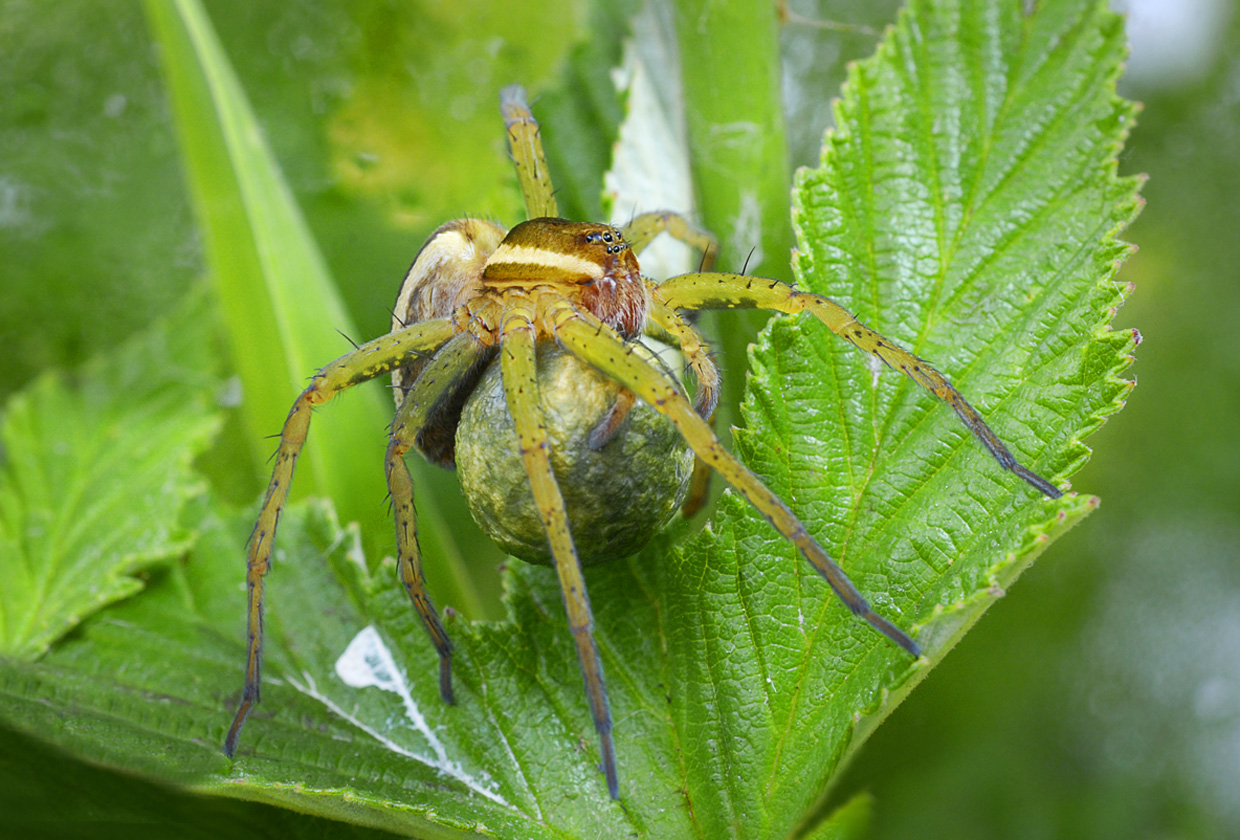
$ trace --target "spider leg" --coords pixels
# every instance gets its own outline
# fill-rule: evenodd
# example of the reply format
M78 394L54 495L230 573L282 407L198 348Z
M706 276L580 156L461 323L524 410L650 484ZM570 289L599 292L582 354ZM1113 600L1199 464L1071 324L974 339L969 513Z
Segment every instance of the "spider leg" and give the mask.
M656 236L664 232L700 251L702 256L699 270L707 270L712 266L718 249L717 242L712 234L694 225L683 215L670 211L659 211L638 215L622 228L622 235L635 254L640 254ZM624 390L619 393L614 406L591 434L589 446L597 451L613 438L636 399L631 392ZM714 379L699 379L699 396L717 400L717 393L708 389L718 384L718 372L712 367ZM697 511L704 499L707 485L702 485L702 492L691 495L685 506L686 511ZM695 474L695 487L700 483ZM701 372L695 363L695 372ZM680 341L674 335L673 340Z
M442 399L451 395L454 383L464 380L468 371L487 357L489 349L470 333L464 332L449 340L420 373L401 405L393 422L385 459L385 470L393 506L398 552L398 574L439 655L441 697L446 704L455 704L450 670L452 646L426 588L416 532L416 516L412 478L404 457L428 425L435 409Z
M678 345L690 370L694 373L697 385L694 402L695 410L713 426L714 416L720 393L720 375L707 344L693 326L673 310L656 302L650 309L651 322L647 331L659 340ZM628 388L620 390L614 406L590 435L590 447L599 450L615 435L636 398ZM709 495L711 467L698 459L695 463L689 491L681 508L685 518L692 517L704 506Z
M536 364L534 314L532 307L527 304L515 307L505 316L501 340L501 360L503 381L509 411L514 421L520 450L535 501L542 514L584 680L595 728L600 740L601 763L611 798L619 800L619 788L611 730L612 722L599 653L592 629L592 613L577 554L571 537L566 509L550 460L549 443L539 399Z
M615 436L624 420L635 403L636 397L627 389L620 389L612 406L591 432L588 439L588 444L591 450L598 451L608 444Z
M774 310L792 314L807 311L816 317L836 334L879 359L889 367L902 371L915 382L952 407L963 423L993 456L1002 468L1011 471L1050 498L1059 498L1063 493L1059 488L1020 463L955 387L935 368L859 322L854 315L827 297L797 290L782 282L753 276L717 273L694 273L671 278L655 289L653 298L674 309L716 309L757 308Z
M222 749L230 757L234 754L241 729L251 709L260 700L263 626L264 578L271 564L272 547L280 514L286 501L296 462L308 434L312 408L331 399L336 393L390 371L414 354L433 350L451 338L453 328L448 318L419 323L366 343L324 367L295 401L283 427L272 476L257 522L248 543L247 574L248 604L247 661L242 698Z
M718 401L720 377L708 346L692 326L674 311L660 305L658 311L651 309L651 322L647 324L647 334L663 342L679 346L689 368L694 372L697 383L695 407L704 418L712 419ZM629 389L621 389L612 408L591 433L589 442L592 449L597 450L606 445L614 436L633 405L636 398Z
M717 406L720 392L720 376L718 368L711 355L709 347L696 329L673 309L654 300L650 309L650 315L655 324L675 339L685 357L686 363L695 375L697 386L693 406L700 416L707 419L712 417Z
M645 357L649 351L640 344L625 342L615 331L588 313L576 310L567 302L549 307L547 320L561 344L580 358L627 387L673 422L699 458L707 463L764 515L777 531L796 546L850 610L911 655L920 656L920 649L903 631L874 611L848 578L787 506L755 475L722 446L708 422L702 418L672 382Z
M640 254L658 234L664 232L698 250L702 255L699 271L709 271L713 264L718 251L717 239L709 232L696 226L683 215L670 211L641 213L620 229L624 237L629 243L635 254Z
M652 290L650 315L655 325L667 333L680 347L697 381L694 408L713 427L720 390L720 375L708 345L692 325L672 309L658 302ZM709 495L712 467L699 458L695 463L688 494L681 508L683 515L687 518L694 516L705 504Z
M510 85L500 91L501 111L505 121L510 147L529 219L558 216L557 204L540 136L539 127L529 108L525 89L520 85Z

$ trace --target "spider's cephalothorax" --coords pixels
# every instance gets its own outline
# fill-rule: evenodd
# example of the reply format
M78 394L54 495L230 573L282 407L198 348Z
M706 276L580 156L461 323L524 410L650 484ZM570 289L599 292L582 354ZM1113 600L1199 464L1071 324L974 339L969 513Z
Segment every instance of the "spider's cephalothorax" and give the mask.
M493 222L470 219L450 221L432 234L407 273L394 309L393 332L413 323L449 317L459 331L471 331L483 346L496 346L504 301L514 295L532 295L532 301L568 298L629 340L643 333L649 308L648 293L635 256L620 230L611 226L546 217L526 221L507 231ZM455 463L455 431L462 407L491 358L481 353L473 369L462 375L429 411L429 420L415 435L415 447L431 462L450 467ZM397 368L393 374L397 407L430 358L420 355ZM549 338L540 321L535 322L539 341Z
M350 386L392 372L398 404L385 459L396 529L399 575L438 653L440 693L447 703L454 702L450 642L427 593L416 538L412 481L403 456L414 447L433 462L451 467L456 460L463 412L469 414L493 382L502 392L539 528L560 583L596 731L609 795L620 797L611 719L578 552L570 526L576 528L560 484L575 478L552 468L553 439L540 396L548 357L563 351L577 371L588 366L614 385L610 405L590 426L583 449L600 450L616 439L641 404L663 417L704 466L716 471L793 544L852 612L914 657L921 651L907 634L874 611L801 521L749 470L721 446L708 421L717 400L719 375L703 339L680 312L707 309L756 308L812 315L845 340L907 376L949 405L1000 464L1051 498L1063 492L1019 462L957 390L934 368L870 329L833 301L766 278L701 271L655 283L640 276L636 256L655 235L665 231L707 252L714 240L674 213L642 214L623 228L559 220L538 132L520 87L503 90L500 101L530 220L507 232L495 223L471 219L452 221L435 232L414 261L400 292L391 333L364 344L322 369L295 402L284 425L269 488L248 548L248 654L243 697L223 747L232 756L243 724L260 693L263 587L277 524L314 407ZM694 399L638 339L644 332L678 346L695 381Z
M487 261L482 276L482 287L492 294L487 300L503 300L503 293L508 291L543 292L572 301L629 340L643 333L649 308L648 294L635 256L620 230L606 225L578 223L556 218L536 218L514 227Z

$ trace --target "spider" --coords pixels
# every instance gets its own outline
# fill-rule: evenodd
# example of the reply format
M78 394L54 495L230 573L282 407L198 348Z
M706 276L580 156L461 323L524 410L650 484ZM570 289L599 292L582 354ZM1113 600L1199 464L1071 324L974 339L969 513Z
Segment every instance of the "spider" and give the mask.
M701 463L713 469L765 516L776 530L793 544L852 612L916 659L920 647L903 631L875 611L792 511L720 444L709 421L718 400L719 375L704 339L681 312L709 309L760 308L793 314L807 311L848 342L904 374L948 405L1000 464L1050 498L1062 496L1061 490L1019 463L969 403L938 371L867 327L833 301L774 280L740 274L697 271L656 283L642 276L635 254L662 231L708 251L713 240L675 212L640 215L622 230L609 225L572 222L559 218L537 126L520 85L501 91L501 109L529 219L507 231L496 223L474 219L451 220L433 233L416 257L399 294L391 333L361 345L320 370L294 403L282 429L271 480L247 550L248 616L247 660L242 698L223 748L232 757L245 719L260 697L264 578L269 567L276 528L314 407L350 387L391 372L398 402L386 454L386 474L394 512L399 576L439 656L439 690L444 703L453 704L452 646L426 588L416 536L412 479L403 457L413 447L434 463L453 466L457 425L485 370L498 364L506 406L515 427L518 450L559 581L600 747L601 767L611 799L620 799L609 707L588 597L563 495L552 466L548 432L540 402L537 358L564 351L619 385L613 405L590 435L590 447L598 450L615 436L638 399L668 419ZM637 339L645 334L660 336L678 345L696 384L693 398Z

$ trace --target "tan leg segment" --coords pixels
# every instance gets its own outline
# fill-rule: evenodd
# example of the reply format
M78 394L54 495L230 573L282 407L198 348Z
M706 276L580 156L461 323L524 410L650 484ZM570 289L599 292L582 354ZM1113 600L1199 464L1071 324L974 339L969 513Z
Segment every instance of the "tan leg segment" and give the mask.
M529 218L558 217L557 205L540 137L539 126L529 108L525 89L519 85L512 85L502 89L500 95L502 113L508 135L510 147Z
M279 518L286 501L296 462L307 436L313 407L328 400L341 390L389 372L407 360L413 354L433 351L452 337L453 327L446 318L417 324L366 343L323 368L296 400L285 422L276 454L273 473L257 523L249 541L247 567L248 607L247 662L242 699L224 743L224 752L231 757L236 749L240 731L250 710L260 700L263 626L263 592L264 578L270 566L272 547Z
M547 317L549 327L564 346L585 361L629 388L640 398L671 419L699 458L711 466L766 517L778 532L794 544L821 575L850 610L913 656L921 655L918 646L899 628L873 611L846 575L809 533L792 511L749 470L721 445L712 429L668 378L645 359L641 345L624 342L616 332L588 313L575 311L568 303L550 307Z
M930 365L859 322L850 312L824 296L796 290L784 283L764 278L736 274L694 273L671 278L656 288L656 299L674 309L760 308L792 313L808 311L841 337L884 362L889 367L902 371L918 384L952 407L966 427L974 434L1004 469L1011 471L1050 498L1059 498L1063 492L1049 481L1020 464L980 415L950 383L945 377Z
M454 704L451 674L451 645L427 590L417 540L413 482L404 457L413 446L418 433L426 424L429 412L460 376L471 367L486 353L486 349L472 334L462 333L450 340L423 369L401 405L393 422L385 460L385 470L393 507L398 553L398 574L439 655L441 697L445 703Z
M601 762L610 795L614 800L620 797L611 730L612 724L599 653L592 631L593 618L580 566L570 533L567 513L550 461L549 443L539 399L535 351L535 333L532 308L520 307L510 312L505 319L501 341L501 359L503 380L509 411L514 420L521 454L536 504L541 514L552 552L572 635L577 651L595 727L600 740Z
M656 236L664 232L698 250L701 254L701 264L698 271L709 271L713 264L718 251L717 241L711 233L695 225L682 215L671 211L642 213L622 228L623 236L629 243L635 254L640 254Z

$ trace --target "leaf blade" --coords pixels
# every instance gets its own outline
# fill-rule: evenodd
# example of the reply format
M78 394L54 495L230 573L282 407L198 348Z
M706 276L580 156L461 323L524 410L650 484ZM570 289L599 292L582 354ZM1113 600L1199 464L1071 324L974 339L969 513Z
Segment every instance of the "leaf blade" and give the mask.
M349 314L205 10L197 0L150 0L146 7L153 32L163 51L163 64L209 266L230 339L232 361L243 386L242 409L257 473L265 473L271 445L267 438L278 429L307 379L319 368L348 351L350 338L359 334ZM292 491L295 498L318 491L338 500L344 520L361 522L368 545L377 550L391 529L383 501L387 492L381 467L380 442L393 410L375 385L364 385L344 399L334 400L330 410L332 435L310 434L305 445L307 455ZM456 543L432 495L422 498L422 537L445 591L468 609L480 611L479 600ZM375 461L358 458L354 441L375 440Z
M853 67L820 168L800 173L793 205L800 246L794 265L802 286L832 296L875 329L936 363L980 410L1023 462L1055 476L1078 468L1086 452L1080 440L1117 409L1130 387L1118 375L1130 362L1135 334L1106 327L1125 291L1111 280L1127 248L1114 237L1137 211L1136 180L1115 177L1114 156L1132 121L1133 109L1113 92L1123 53L1122 28L1102 3L1048 3L1029 19L1013 3L911 3L872 58ZM742 411L747 427L735 433L738 452L801 517L882 613L917 632L932 665L1049 542L1097 506L1092 496L1045 501L992 461L950 413L905 379L873 370L866 359L808 316L772 323L751 352L751 387ZM744 712L697 722L703 688L676 699L678 724L718 750L694 756L707 775L688 779L698 818L712 820L710 834L781 836L811 807L835 768L929 669L909 663L835 603L822 583L744 505L721 505L713 538L688 547L683 563L737 576L727 596L741 611L718 619L685 616L699 628L685 637L715 638L737 658L729 627L741 614L770 617L764 657L712 674L690 668L686 673L717 689L748 679L772 681L772 690L754 694ZM712 767L733 762L764 769L741 782L731 799L719 799ZM977 68L1010 66L999 79Z
M222 420L214 404L215 377L210 363L208 313L200 293L172 318L82 370L75 389L63 374L47 373L9 400L0 424L0 548L0 655L33 661L86 616L143 588L136 573L185 550L192 536L177 522L183 506L204 488L191 466L192 460L207 448ZM153 371L146 359L161 358L163 366Z

